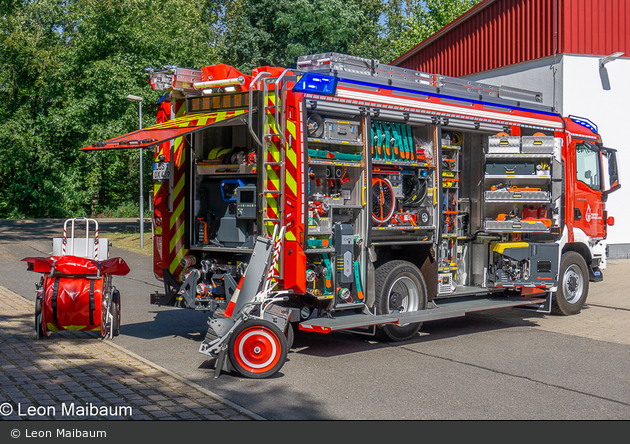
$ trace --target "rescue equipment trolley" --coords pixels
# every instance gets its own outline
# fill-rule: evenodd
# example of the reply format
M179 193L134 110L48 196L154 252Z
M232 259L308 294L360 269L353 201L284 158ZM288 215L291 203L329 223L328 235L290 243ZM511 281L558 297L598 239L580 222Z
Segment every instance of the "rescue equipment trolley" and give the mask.
M65 220L63 238L53 238L53 254L49 257L35 257L22 259L28 263L27 270L42 273L41 281L36 285L37 293L35 309L35 327L38 338L49 337L51 333L65 330L82 331L100 331L101 337L112 339L120 333L121 303L120 292L112 284L112 275L127 275L130 269L121 257L109 258L109 243L108 239L98 237L98 223L95 219L81 218ZM75 238L75 225L79 222L85 222L85 238ZM90 237L91 222L94 227L94 236ZM70 224L70 237L67 237L68 224Z

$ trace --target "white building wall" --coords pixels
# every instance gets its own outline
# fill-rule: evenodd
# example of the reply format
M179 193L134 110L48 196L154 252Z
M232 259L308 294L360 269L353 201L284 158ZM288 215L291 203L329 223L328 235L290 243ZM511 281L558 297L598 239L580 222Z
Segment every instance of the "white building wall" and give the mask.
M499 86L503 85L543 92L543 104L551 106L555 101L558 112L564 116L573 115L587 118L597 125L605 146L618 149L619 176L622 185L621 189L611 194L607 203L608 214L615 217L615 226L609 227L608 244L630 244L630 209L627 204L630 200L630 161L629 134L624 131L630 129L630 59L624 58L607 63L603 69L598 68L600 56L563 55L556 58L556 65L553 57L546 58L467 76L467 79Z
M587 117L597 125L605 146L618 149L619 176L622 188L610 195L607 204L608 215L615 217L615 226L609 227L608 244L630 243L630 209L628 205L630 201L630 149L629 145L630 119L630 59L618 59L608 63L600 71L598 56L570 56L564 56L563 101L564 114Z
M539 92L541 92L543 97L543 105L552 106L561 114L562 98L562 93L561 82L563 69L562 60L562 56L557 56L554 64L554 58L550 57L522 63L508 66L506 67L465 76L466 79L498 86L507 86Z

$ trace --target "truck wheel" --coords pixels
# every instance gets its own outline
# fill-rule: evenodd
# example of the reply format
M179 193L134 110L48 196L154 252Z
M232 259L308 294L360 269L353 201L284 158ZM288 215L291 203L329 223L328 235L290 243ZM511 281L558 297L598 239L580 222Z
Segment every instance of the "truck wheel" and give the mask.
M273 324L267 321L258 319L246 321L239 325L230 336L228 351L231 364L241 375L255 379L262 379L273 375L281 369L285 362L287 354L287 341L283 332Z
M555 294L552 305L552 313L562 315L574 315L580 312L587 298L589 286L588 271L586 263L583 257L579 253L572 251L562 254L559 277L558 290Z
M375 305L377 315L417 311L427 309L427 290L425 281L419 269L413 264L406 261L398 260L385 263L375 271ZM377 327L376 335L379 339L393 341L402 341L410 339L416 335L421 327L422 323L398 324L386 324Z

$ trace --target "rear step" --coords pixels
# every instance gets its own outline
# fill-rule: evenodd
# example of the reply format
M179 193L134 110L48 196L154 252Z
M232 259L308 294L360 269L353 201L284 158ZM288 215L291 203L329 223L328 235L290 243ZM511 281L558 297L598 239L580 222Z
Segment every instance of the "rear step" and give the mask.
M536 304L544 304L547 298L510 297L512 298L468 298L439 301L439 307L421 311L379 315L362 314L340 315L334 318L317 318L299 323L299 330L324 333L385 324L401 324L421 322L465 316L466 313Z

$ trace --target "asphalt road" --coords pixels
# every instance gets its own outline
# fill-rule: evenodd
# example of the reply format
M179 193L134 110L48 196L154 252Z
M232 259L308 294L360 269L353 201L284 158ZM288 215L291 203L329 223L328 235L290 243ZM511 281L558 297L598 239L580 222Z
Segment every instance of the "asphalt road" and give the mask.
M630 296L627 292L630 282L630 260L610 261L603 283L593 284L586 308L578 316L560 317L516 309L501 310L472 314L462 318L426 323L416 339L402 343L379 343L366 336L339 333L326 335L299 333L285 365L274 377L264 380L245 379L236 374L223 374L215 380L212 361L197 351L206 330L206 315L187 310L150 306L148 294L163 287L153 276L151 258L112 246L110 256L124 258L132 270L128 276L114 276L114 284L122 293L122 334L114 340L119 345L189 379L267 419L278 420L417 420L421 419L496 420L630 420ZM51 253L53 237L60 237L63 221L38 220L34 221L0 221L0 284L30 299L35 299L34 285L40 275L27 271L22 257L47 256ZM138 221L100 221L100 234L137 227Z

